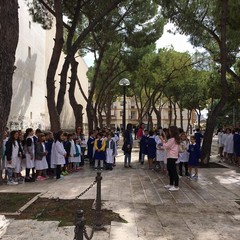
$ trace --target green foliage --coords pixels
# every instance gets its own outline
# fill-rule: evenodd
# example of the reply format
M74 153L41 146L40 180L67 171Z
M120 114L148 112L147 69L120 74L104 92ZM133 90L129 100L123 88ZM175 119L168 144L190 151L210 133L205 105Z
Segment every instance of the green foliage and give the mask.
M53 20L53 16L46 7L41 4L38 0L25 0L29 9L30 16L31 14L34 22L37 22L41 24L44 30L45 29L50 29L52 28ZM54 11L53 6L54 8L54 1L52 0L45 0L46 3L50 10Z

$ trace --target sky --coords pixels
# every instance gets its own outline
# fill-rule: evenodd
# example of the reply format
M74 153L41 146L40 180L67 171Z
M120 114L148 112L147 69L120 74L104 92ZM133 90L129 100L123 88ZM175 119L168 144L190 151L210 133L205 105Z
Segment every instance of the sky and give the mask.
M167 23L164 28L164 32L161 38L157 41L156 46L157 44L157 48L169 47L169 49L172 45L173 47L176 51L182 52L189 51L190 53L194 53L196 51L191 44L191 43L188 42L188 37L184 35L178 34L180 33L175 34L169 33L168 30L174 30L175 28L173 24L171 23ZM86 63L89 67L93 65L94 57L93 59L93 54L87 54L84 58L84 59Z

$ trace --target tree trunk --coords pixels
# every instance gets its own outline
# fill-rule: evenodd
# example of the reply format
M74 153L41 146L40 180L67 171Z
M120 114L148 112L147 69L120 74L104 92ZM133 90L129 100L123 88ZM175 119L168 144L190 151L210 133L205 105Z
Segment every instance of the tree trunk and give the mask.
M190 134L192 134L191 128L192 130L190 122L191 120L191 112L193 111L189 110L188 109L187 118L187 126L186 133L188 133L189 132L189 128L190 128Z
M99 124L99 126L102 130L103 126L103 122L102 111L99 111L98 114Z
M180 111L180 126L182 130L183 128L183 111L182 107L179 107Z
M67 80L67 76L69 68L69 62L66 58L62 67L62 70L60 75L61 77L60 83L60 87L58 93L57 102L57 106L56 106L58 114L60 115L62 111L64 104L64 97L66 92Z
M92 105L89 101L89 98L87 104L86 109L88 121L88 128L89 132L93 131L94 119L94 115L92 107Z
M14 71L16 67L14 66L15 58L15 54L18 42L19 33L18 10L18 0L2 0L0 3L0 64L0 143L2 143L3 140L3 133L5 130L10 112L12 95L12 80ZM0 156L0 182L2 179L2 168L1 163L2 165L2 154ZM0 144L0 154L2 152L2 144Z
M220 51L221 73L222 98L221 99L215 108L211 113L207 121L206 132L205 132L203 144L202 149L202 154L201 161L205 164L209 163L211 151L212 138L214 130L214 129L218 115L225 105L228 99L228 85L226 76L227 68L227 57L226 36L227 15L228 7L228 0L222 0L221 21L221 36Z
M173 104L174 114L174 125L177 126L177 113L176 104Z
M169 120L169 126L173 125L172 124L172 105L173 104L169 103L169 110L168 114Z
M110 127L111 123L111 104L112 106L111 102L111 100L109 104L108 102L106 106L107 107L106 112L106 126Z
M62 9L62 1L60 0L54 0L54 6L56 21L56 26L55 41L51 58L47 73L47 78L46 82L47 86L47 104L49 113L51 129L54 133L55 132L59 131L61 127L60 122L60 116L56 108L55 97L55 78L56 72L61 54L64 40L63 39L63 30Z
M156 116L157 120L157 128L158 128L162 127L161 120L162 120L161 117L161 107L159 108L160 110L157 110L156 106L154 104L153 106L153 110Z
M79 127L83 128L83 107L82 105L77 103L75 96L75 89L77 76L78 62L73 58L71 61L71 78L69 90L69 97L70 103L72 107L74 113L75 119L75 128Z

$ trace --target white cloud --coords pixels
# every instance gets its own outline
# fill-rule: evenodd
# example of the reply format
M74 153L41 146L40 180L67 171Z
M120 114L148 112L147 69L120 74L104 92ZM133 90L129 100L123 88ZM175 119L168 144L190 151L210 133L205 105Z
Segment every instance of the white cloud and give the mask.
M168 30L172 30L174 32L176 29L174 25L175 24L169 23L164 26L164 31L162 36L157 42L157 48L163 48L165 47L169 48L172 46L176 51L181 52L190 51L188 52L192 53L196 51L189 41L189 37L186 36L178 33L174 34L173 33L169 33Z

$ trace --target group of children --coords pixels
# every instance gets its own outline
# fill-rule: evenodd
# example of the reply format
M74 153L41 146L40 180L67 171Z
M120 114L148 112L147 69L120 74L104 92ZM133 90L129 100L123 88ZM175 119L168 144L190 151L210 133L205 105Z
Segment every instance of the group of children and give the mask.
M219 152L220 158L225 160L229 162L229 163L236 164L240 167L240 129L238 128L233 129L229 128L224 128L226 129L220 128L217 132L218 140Z
M106 169L112 170L115 162L115 157L117 154L117 142L119 139L119 134L112 130L107 129L106 131L98 130L90 133L90 136L87 141L83 133L81 128L77 128L76 133L67 133L60 131L55 134L48 132L42 132L39 128L34 132L33 128L28 128L25 132L14 130L8 135L7 130L4 134L2 158L2 169L5 170L5 179L8 185L16 185L20 183L27 182L42 181L50 177L56 177L56 179L63 179L63 176L81 169L84 164L85 157L89 159L90 165L95 167L93 168L102 170L105 164ZM25 166L25 177L22 176L22 171ZM87 156L85 156L86 147L88 149Z
M164 142L162 138L163 134L168 136L168 132L167 128L157 132L151 131L145 130L140 140L140 146L141 156L139 162L144 165L145 156L147 156L148 162L148 166L150 170L156 169L160 169L161 172L166 173L167 171L167 152L164 146ZM199 139L198 132L197 132L192 136L188 139L187 135L184 131L180 131L180 139L178 159L177 159L176 163L178 166L178 173L180 177L184 175L191 179L198 179L198 168L200 156L200 142L202 137L201 135L200 141L197 142L197 139ZM192 169L194 169L194 174L192 174ZM153 164L155 161L155 165Z

